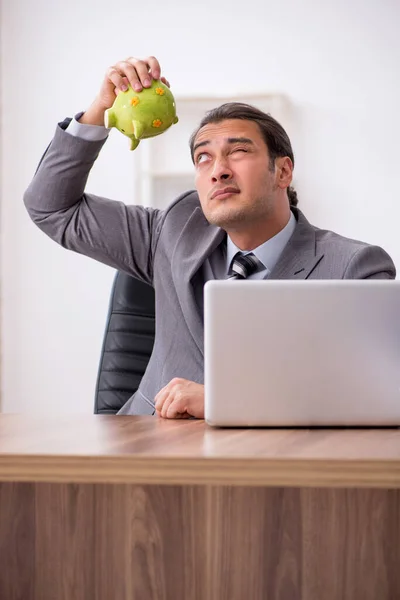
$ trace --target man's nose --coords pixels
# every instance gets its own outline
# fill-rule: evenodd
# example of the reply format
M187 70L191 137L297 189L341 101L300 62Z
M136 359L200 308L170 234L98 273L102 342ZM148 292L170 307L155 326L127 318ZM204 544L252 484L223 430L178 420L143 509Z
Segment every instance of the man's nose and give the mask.
M217 183L218 181L222 181L229 180L232 176L232 172L229 166L225 160L215 160L214 167L212 173L212 179L213 183Z

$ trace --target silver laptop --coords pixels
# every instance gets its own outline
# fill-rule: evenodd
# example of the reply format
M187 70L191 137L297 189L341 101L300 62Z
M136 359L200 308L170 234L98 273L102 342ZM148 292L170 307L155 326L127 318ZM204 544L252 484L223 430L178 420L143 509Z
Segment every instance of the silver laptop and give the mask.
M209 281L205 287L205 420L214 426L400 426L400 282L391 280L251 281Z

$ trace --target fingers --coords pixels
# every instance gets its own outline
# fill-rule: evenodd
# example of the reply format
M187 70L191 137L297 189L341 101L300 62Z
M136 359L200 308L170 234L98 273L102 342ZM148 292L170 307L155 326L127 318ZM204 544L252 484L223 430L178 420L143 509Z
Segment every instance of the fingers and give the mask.
M127 91L127 82L128 80L124 77L124 73L117 68L117 66L112 66L107 70L106 76L114 85L116 91Z
M158 393L155 398L155 407L157 414L163 418L179 418L184 411L180 410L182 402L181 401L181 395L178 390L179 383L179 379L173 379L163 388Z
M159 79L161 73L161 69L158 60L154 57L148 57L147 59L141 60L134 57L130 57L124 61L120 61L114 66L109 69L109 78L114 83L115 87L125 92L124 86L127 84L122 80L125 76L127 81L138 93L145 87L150 87L153 79Z
M181 419L190 417L185 408L184 399L180 396L176 396L173 392L169 391L163 402L163 405L158 415L166 419Z
M159 79L161 75L161 69L160 65L158 61L154 56L149 56L145 61L149 67L150 71L151 74L154 79Z
M165 401L161 410L161 416L166 419L169 418L174 418L174 417L170 415L175 414L174 411L170 410L172 405L174 404L174 398L173 394L169 394Z
M163 413L163 408L166 401L170 394L170 393L169 383L168 385L161 389L155 397L155 407L156 411L159 416L164 416Z
M105 75L99 93L96 97L94 104L103 111L111 107L117 95L121 92L127 91L129 84L135 91L140 92L145 88L150 87L153 79L161 79L169 87L169 83L165 78L161 78L161 68L158 61L155 57L151 56L143 60L132 57L126 59L118 62L114 65L110 66Z
M190 419L191 415L187 412L177 412L174 407L174 401L172 404L172 411L171 408L171 404L168 410L167 417L167 419ZM156 410L156 416L162 418L162 415L160 411Z
M189 415L185 409L183 400L179 398L173 398L171 402L168 405L166 409L166 419L189 418Z
M164 77L161 77L161 81L170 88L170 84L168 80Z
M155 406L156 414L165 419L189 418L192 416L200 418L204 418L204 386L181 378L174 378L155 396Z
M148 87L151 84L150 77L147 69L143 63L138 63L136 67L130 61L120 61L113 67L110 69L114 69L112 81L115 83L116 87L126 92L127 86L124 90L124 84L123 79L125 76L127 81L137 92L142 91L145 80ZM140 78L140 77L143 77L143 86ZM116 83L117 79L119 83Z

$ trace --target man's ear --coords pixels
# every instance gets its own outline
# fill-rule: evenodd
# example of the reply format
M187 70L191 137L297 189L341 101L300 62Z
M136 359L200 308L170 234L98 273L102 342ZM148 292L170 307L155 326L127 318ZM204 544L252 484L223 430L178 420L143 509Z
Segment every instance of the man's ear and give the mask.
M292 181L293 173L293 163L289 157L279 157L275 160L276 178L276 184L279 188L284 189L290 186Z

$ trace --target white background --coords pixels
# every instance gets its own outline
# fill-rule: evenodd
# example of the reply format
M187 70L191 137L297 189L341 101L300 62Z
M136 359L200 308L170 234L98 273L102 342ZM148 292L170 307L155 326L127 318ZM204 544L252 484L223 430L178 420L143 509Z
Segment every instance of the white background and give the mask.
M288 97L293 107L293 120L288 128L296 156L295 180L301 207L313 224L383 246L400 266L400 215L398 182L400 125L399 32L400 4L397 0L361 0L318 3L314 0L275 2L268 0L227 1L205 0L194 4L181 0L143 2L90 0L3 0L1 7L1 345L1 410L8 412L92 412L96 375L113 270L59 248L30 222L21 199L58 121L87 107L95 95L107 66L127 56L157 55L176 95L203 95L277 92ZM135 153L127 150L127 140L114 131L92 172L87 190L133 204Z

